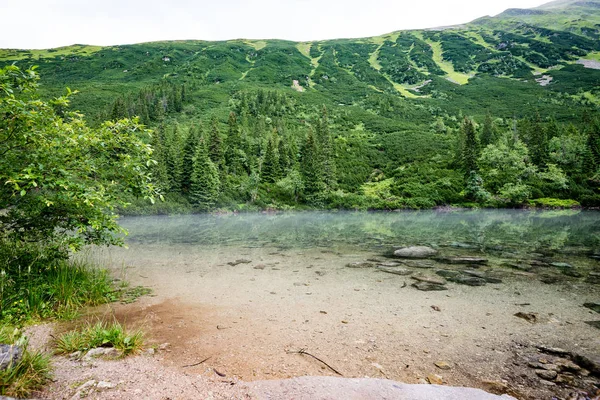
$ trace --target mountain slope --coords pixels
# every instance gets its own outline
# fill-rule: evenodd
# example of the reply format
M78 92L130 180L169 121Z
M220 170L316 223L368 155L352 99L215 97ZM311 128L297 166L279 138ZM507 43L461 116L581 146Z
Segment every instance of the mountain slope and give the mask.
M460 27L434 30L400 31L372 38L329 40L299 43L279 40L173 41L104 47L79 45L47 50L0 50L0 66L14 63L23 67L38 65L44 95L58 95L68 86L81 92L73 100L73 106L86 114L91 121L139 114L145 124L165 130L160 145L177 147L169 157L180 157L188 129L200 124L220 131L221 138L233 148L232 139L245 141L244 148L226 158L223 165L242 160L245 175L229 185L225 203L252 195L236 193L234 186L244 187L253 171L261 171L268 147L287 142L276 154L286 153L290 163L298 161L307 136L322 129L321 107L328 107L328 124L336 145L337 183L334 187L348 193L372 193L404 199L399 205L424 206L464 201L464 180L460 165L462 117L468 115L483 126L487 116L492 117L495 132L521 131L523 137L538 117L544 124L569 123L583 128L591 116L597 115L600 100L600 57L598 1L559 1L531 10L508 10L498 16L482 18ZM529 196L583 197L596 195L586 177L569 172L570 190L555 190L541 183ZM282 188L268 187L262 196L277 202L286 197ZM170 172L171 191L185 193L176 181L181 172ZM171 169L181 168L181 160L169 163ZM239 119L227 122L231 110ZM421 190L409 182L428 188ZM242 132L242 139L232 132Z

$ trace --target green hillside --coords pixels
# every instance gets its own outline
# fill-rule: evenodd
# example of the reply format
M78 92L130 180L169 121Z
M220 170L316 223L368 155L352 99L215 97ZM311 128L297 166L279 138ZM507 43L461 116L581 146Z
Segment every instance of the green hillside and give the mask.
M597 123L600 91L600 1L560 1L531 10L510 9L495 17L486 17L456 28L402 31L372 38L329 40L299 43L280 40L174 41L105 47L78 45L46 50L0 50L0 66L14 64L24 69L36 64L42 96L63 95L65 86L81 92L72 98L72 107L83 112L92 124L108 119L137 116L154 130L155 159L159 162L152 172L164 189L168 201L154 207L155 212L184 208L209 209L220 207L232 209L320 207L343 208L417 208L451 204L475 204L495 206L548 203L547 198L574 199L587 206L600 206L600 127Z

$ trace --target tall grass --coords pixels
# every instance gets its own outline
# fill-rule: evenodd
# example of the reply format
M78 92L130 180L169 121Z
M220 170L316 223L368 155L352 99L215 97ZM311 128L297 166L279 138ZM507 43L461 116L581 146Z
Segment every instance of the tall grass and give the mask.
M52 317L67 319L75 317L78 309L84 306L101 304L115 299L115 294L108 272L101 269L89 259L81 259L71 260L50 255L51 249L28 245L0 242L0 320L17 322L29 319L38 319Z

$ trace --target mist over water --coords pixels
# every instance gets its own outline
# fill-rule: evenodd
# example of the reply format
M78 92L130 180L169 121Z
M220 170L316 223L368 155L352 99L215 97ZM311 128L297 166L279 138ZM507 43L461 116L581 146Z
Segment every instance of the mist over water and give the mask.
M134 217L122 218L120 222L130 233L126 240L130 243L166 245L171 244L198 246L221 246L272 247L284 249L321 247L334 249L355 248L389 253L394 247L413 245L428 245L434 247L454 247L478 253L501 252L524 254L533 252L546 253L592 254L600 251L600 213L591 211L534 211L512 210L441 211L429 210L425 211L382 212L304 212L269 214L260 213L216 215L212 214L148 217Z

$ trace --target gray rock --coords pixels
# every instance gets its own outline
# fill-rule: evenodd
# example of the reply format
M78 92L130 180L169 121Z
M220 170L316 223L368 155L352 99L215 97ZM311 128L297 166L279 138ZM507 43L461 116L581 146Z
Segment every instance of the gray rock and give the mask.
M547 380L551 380L549 381L556 379L557 375L558 375L557 372L552 370L539 369L534 372L541 378Z
M444 263L451 264L457 264L478 265L483 265L488 263L488 259L482 257L466 256L458 256L454 257L438 257L437 260Z
M556 276L552 275L546 275L548 274L540 276L540 281L546 284L552 284L556 283L560 281L560 278Z
M462 272L467 275L479 278L484 280L485 282L490 283L496 284L503 283L501 279L490 276L483 272L479 271L467 270L463 270Z
M96 386L99 389L112 389L116 387L117 385L113 383L105 381L99 381Z
M373 268L374 266L374 264L369 262L354 262L346 264L346 267L351 268Z
M402 264L399 262L392 261L388 262L378 261L377 263L378 265L376 266L387 267L396 267ZM373 261L372 258L371 260L367 260L369 261Z
M23 350L20 346L14 345L0 344L0 371L6 370L8 368L17 364L21 359L23 355Z
M460 274L460 272L458 271L441 269L436 271L436 274L450 280L453 278L458 277Z
M235 266L239 264L247 264L252 262L252 260L246 259L237 259L237 260L230 262L226 263L231 266Z
M563 262L552 262L550 265L557 268L573 268L573 266L571 264Z
M460 242L452 242L450 245L450 246L455 248L472 249L478 249L479 247L479 246L472 244Z
M508 266L508 267L522 271L528 272L532 270L533 268L532 266L527 264L507 262L502 265Z
M600 272L590 272L586 280L587 283L596 284L596 285L600 284Z
M434 264L430 261L419 260L415 260L403 259L405 260L400 260L401 263L409 267L416 268L425 269L429 269L434 267Z
M411 277L411 278L421 282L424 282L439 285L445 285L446 281L443 279L434 276L422 275L416 275Z
M412 271L407 269L395 267L378 266L375 268L379 271L397 275L404 276L410 275L414 272Z
M491 394L479 389L433 385L416 384L412 385L383 379L316 377L302 377L284 380L257 381L246 383L247 387L256 400L277 399L313 400L340 399L348 400L377 399L412 400L496 400L500 399L509 400L514 398L507 395L502 396Z
M435 284L427 282L417 282L412 284L412 286L421 291L438 291L447 290L447 287L444 285Z
M461 275L451 278L449 278L449 280L455 283L471 286L483 286L487 283L485 279L473 276L468 276Z
M427 258L435 256L438 252L434 249L430 247L424 246L411 246L398 249L394 252L394 256L402 258L419 259Z
M83 358L85 361L89 361L93 359L94 358L102 357L115 358L119 356L120 354L118 350L114 348L110 347L106 348L96 348L89 350Z

